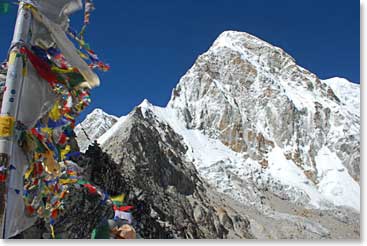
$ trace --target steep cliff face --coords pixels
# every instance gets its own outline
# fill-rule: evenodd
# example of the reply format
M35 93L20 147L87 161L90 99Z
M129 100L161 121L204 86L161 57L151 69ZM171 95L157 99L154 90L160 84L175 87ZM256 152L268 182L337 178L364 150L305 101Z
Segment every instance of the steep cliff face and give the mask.
M310 72L296 64L294 59L282 50L246 33L229 31L222 34L205 54L201 55L173 91L171 99L166 108L156 107L145 101L128 115L113 119L114 123L101 126L104 130L93 137L116 165L119 172L108 174L126 177L133 193L144 193L144 201L150 204L149 220L156 222L163 227L156 230L164 234L150 234L145 237L207 238L359 238L360 189L359 185L360 141L359 91L359 86L344 80L334 79L323 81ZM82 131L77 131L79 144L85 149L90 144L90 140L84 140ZM93 114L85 122L100 122L99 114ZM142 222L145 231L150 229Z

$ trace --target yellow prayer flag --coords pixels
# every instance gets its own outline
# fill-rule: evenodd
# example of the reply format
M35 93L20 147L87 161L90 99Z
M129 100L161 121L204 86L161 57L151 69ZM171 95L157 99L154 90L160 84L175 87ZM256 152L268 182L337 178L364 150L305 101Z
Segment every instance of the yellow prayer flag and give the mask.
M25 179L28 179L30 175L34 169L34 165L32 163L31 165L25 173L24 175Z
M61 160L64 160L66 155L71 151L71 149L70 145L66 145L65 149L61 150Z
M51 151L47 151L44 155L45 158L44 163L46 167L46 171L55 175L58 175L60 171L60 165L54 160L53 156L53 152Z
M68 184L72 184L77 182L77 180L75 179L59 179L59 184L63 185Z
M17 54L15 51L12 51L9 56L8 65L10 65L14 64Z
M51 110L49 114L49 117L54 121L56 121L60 119L61 118L61 114L59 109L59 105L58 102L56 102Z
M14 117L10 116L3 115L1 116L0 117L0 137L8 137L12 136L13 132L14 124Z
M41 131L48 134L48 136L52 136L53 131L52 130L51 128L45 127L46 128L42 128Z
M121 195L111 197L111 200L114 202L118 202L123 203L125 196L125 194L121 194Z

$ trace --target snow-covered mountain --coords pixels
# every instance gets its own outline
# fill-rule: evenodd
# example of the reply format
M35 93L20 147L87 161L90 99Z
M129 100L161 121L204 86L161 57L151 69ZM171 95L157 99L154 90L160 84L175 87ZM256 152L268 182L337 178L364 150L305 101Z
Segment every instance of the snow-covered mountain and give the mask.
M343 78L335 77L336 78L332 78L322 81L324 82L330 86L335 94L348 109L353 112L357 115L360 115L360 86L357 84L352 83L349 81Z
M310 234L305 235L294 232L298 237L309 237L313 233L319 234L315 238L330 237L355 237L356 229L350 229L360 223L353 214L359 214L360 206L359 166L360 162L360 137L359 86L343 79L337 78L322 81L316 75L297 65L292 57L282 50L246 33L227 31L220 35L209 50L198 58L190 70L183 76L174 90L170 101L165 108L153 106L146 100L128 115L118 118L100 112L89 115L81 125L90 126L87 134L91 140L86 140L84 132L79 125L76 131L81 149L85 150L91 141L96 139L107 153L117 162L124 160L124 149L119 144L119 138L124 135L132 114L139 110L143 117L159 134L160 141L169 143L169 147L164 147L168 159L172 158L170 153L177 153L173 146L186 146L186 150L180 158L194 165L200 177L218 191L228 196L243 207L256 209L257 213L267 218L249 217L251 232L255 237L264 238L278 237L287 230L280 225L272 232L267 231L267 224L274 226L271 221L283 221L281 225L292 223L300 223L302 217L311 220L304 227ZM352 218L342 230L333 228L333 224L312 211L339 211L334 213L339 221L341 216ZM172 129L179 137L174 140L167 136L168 129ZM144 136L137 141L145 142L150 136ZM94 132L94 126L98 126L98 132ZM309 215L301 214L300 209ZM106 121L100 118L111 119Z
M329 86L318 79L315 75L296 64L294 59L282 50L248 34L233 32L224 32L214 43L210 50L199 57L195 64L181 80L174 91L168 107L176 112L180 120L184 121L188 129L197 129L213 139L217 139L237 153L242 154L242 164L233 170L234 174L244 169L252 176L252 180L262 180L257 188L267 188L279 196L315 207L323 207L326 201L338 205L348 205L359 210L359 152L360 140L359 135L360 119L350 107L345 107ZM250 166L259 171L260 177L252 175ZM339 177L346 177L348 186L341 182ZM329 180L331 174L325 170L332 170L335 181ZM241 174L240 179L247 175ZM236 162L230 159L229 163Z
M103 110L99 109L94 109L86 118L85 120L76 126L74 131L77 136L77 141L80 149L83 153L87 148L91 144L110 129L114 125L118 119L118 117L107 114Z

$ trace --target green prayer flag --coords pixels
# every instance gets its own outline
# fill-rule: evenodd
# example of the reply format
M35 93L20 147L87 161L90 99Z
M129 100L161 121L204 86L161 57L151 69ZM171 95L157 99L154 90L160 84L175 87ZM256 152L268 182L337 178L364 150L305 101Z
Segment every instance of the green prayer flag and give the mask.
M77 183L81 185L87 184L88 182L84 180L78 180Z
M95 228L92 232L91 238L94 239L110 239L110 233L108 225L107 226L103 226L98 228Z
M0 14L7 14L10 10L10 3L4 2L0 2Z
M73 72L67 74L69 79L69 85L72 87L74 87L80 84L85 81L86 81L83 76L79 73Z
M125 204L121 202L112 201L114 202L112 203L118 207L122 206Z

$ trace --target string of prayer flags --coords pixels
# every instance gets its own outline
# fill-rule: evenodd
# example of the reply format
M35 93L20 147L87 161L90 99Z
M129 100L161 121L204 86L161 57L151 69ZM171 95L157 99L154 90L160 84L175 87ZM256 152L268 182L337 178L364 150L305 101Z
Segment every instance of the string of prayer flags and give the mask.
M93 4L92 0L86 0L85 3L85 9L84 24L89 24L90 20L90 16L91 12L95 10L94 4Z
M36 70L40 77L41 77L52 85L55 83L57 83L58 79L55 73L53 73L49 64L37 56L30 50L27 47L23 46L20 50L21 54L25 54Z
M77 156L77 153L71 151L71 147L68 143L73 133L73 129L75 125L75 117L79 115L82 110L90 104L90 99L88 89L76 86L85 79L64 60L63 56L55 49L44 50L39 47L32 47L32 50L25 47L21 51L27 56L39 75L49 83L54 93L59 96L58 99L44 120L39 120L34 128L25 131L25 136L23 141L31 142L25 145L34 147L28 150L34 153L30 155L34 157L29 167L24 176L25 180L24 185L23 197L27 208L27 214L32 217L37 212L38 216L49 222L51 229L59 216L63 212L63 201L67 193L69 185L77 184L78 180L78 173L69 171L68 166L73 166L71 161L65 162L72 156ZM85 183L85 187L92 193L96 193L97 189L92 185ZM42 200L47 202L40 202Z
M83 40L84 40L84 36L86 29L90 22L90 17L91 13L95 10L94 4L92 0L85 0L84 11L84 23L82 28L79 34L79 37Z
M122 206L125 198L124 194L114 197L115 201L110 200L109 195L82 178L80 168L70 158L81 156L80 152L73 150L71 141L74 136L75 118L91 103L90 88L99 84L99 79L91 69L99 69L103 71L108 71L110 66L100 61L98 56L83 39L86 28L90 21L90 15L94 8L93 0L85 0L84 24L80 34L72 33L69 28L68 34L81 46L77 51L65 34L65 30L43 15L31 1L27 1L26 5L30 9L35 20L44 27L51 34L54 47L47 47L32 45L20 46L18 51L10 54L8 64L12 63L17 57L29 61L40 78L47 81L57 99L47 114L37 121L36 125L29 129L20 125L15 127L15 136L19 145L29 158L28 168L24 175L24 189L14 189L15 193L23 196L25 207L25 213L29 216L37 216L45 221L50 227L52 238L56 237L54 227L59 217L65 213L65 198L72 187L79 189L87 189L90 194L100 196L101 204L112 203L116 206L117 216L124 218L131 221L133 216L127 214L134 207L130 206ZM14 121L0 117L0 135L11 137ZM6 182L6 170L16 170L14 166L5 167L0 166L0 182ZM0 3L0 14L3 9L7 11L9 6L4 6ZM89 66L83 59L90 59ZM24 65L23 74L27 73Z
M79 45L81 50L84 49L87 54L88 55L84 55L80 50L81 55L82 58L84 59L88 58L91 62L92 63L88 65L93 69L100 69L100 70L105 72L110 70L110 66L109 65L102 62L99 58L97 54L91 49L90 48L89 44L84 41L84 39L83 35L77 35L77 34L74 30L69 27L68 32L69 36L73 38Z

